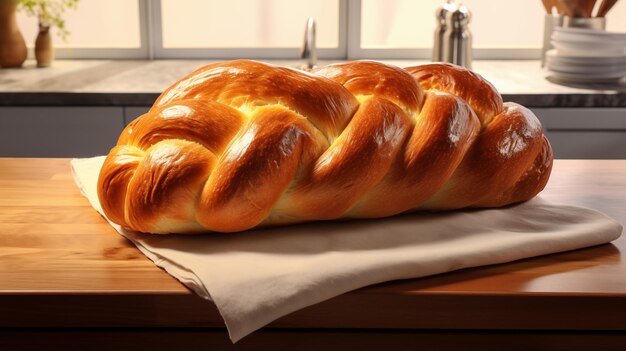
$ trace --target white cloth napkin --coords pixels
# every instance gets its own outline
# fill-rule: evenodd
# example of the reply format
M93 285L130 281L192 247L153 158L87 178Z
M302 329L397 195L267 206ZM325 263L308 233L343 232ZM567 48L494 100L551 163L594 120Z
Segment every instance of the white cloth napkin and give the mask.
M115 224L110 223L119 233L129 239L149 258L199 295L214 302L222 316L234 342L278 318L302 308L364 286L386 281L427 276L468 267L506 262L529 257L580 248L609 242L621 236L622 225L598 211L585 208L552 204L537 198L520 205L499 209L459 211L437 214L412 214L377 220L315 223L230 234L212 234L193 236L144 234L126 230ZM74 159L71 164L76 183L93 207L104 216L97 197L96 180L105 157Z

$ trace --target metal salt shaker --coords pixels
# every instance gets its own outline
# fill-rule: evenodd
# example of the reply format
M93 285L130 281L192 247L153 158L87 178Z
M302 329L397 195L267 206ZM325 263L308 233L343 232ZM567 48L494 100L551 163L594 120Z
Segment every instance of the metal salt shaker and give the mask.
M454 11L449 11L446 15L446 29L443 40L443 61L466 67L471 70L472 56L472 37L468 27L471 16L469 9L465 5L460 5Z
M452 0L447 0L442 6L437 9L435 14L437 23L434 34L433 46L432 59L433 62L438 62L443 61L443 45L444 35L447 28L446 25L446 17L447 13L453 11L457 8L457 4Z

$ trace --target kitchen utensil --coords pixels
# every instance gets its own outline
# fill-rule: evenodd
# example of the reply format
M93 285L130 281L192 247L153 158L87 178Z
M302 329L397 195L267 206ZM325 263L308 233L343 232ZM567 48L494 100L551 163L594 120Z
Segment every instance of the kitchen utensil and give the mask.
M566 3L567 0L555 0L558 8L560 7L559 12L563 11L562 12L563 15L572 17L574 16L574 12L573 12L571 7L570 7L569 3Z
M455 10L458 6L453 0L447 0L441 7L436 10L436 17L437 25L434 34L432 61L437 62L443 61L443 53L444 49L443 45L444 39L444 35L447 29L446 22L446 17L448 12Z
M566 9L564 5L561 0L553 0L553 3L554 5L557 9L557 13L560 15L567 15L566 13Z
M443 45L443 61L463 66L471 70L472 56L472 36L469 30L468 25L471 18L471 13L465 5L461 5L452 11L449 11L446 16L446 30L444 34Z
M597 15L597 17L605 17L606 15L615 4L618 0L603 0L601 4L600 5Z
M317 66L317 58L316 35L316 22L313 17L309 17L306 23L304 35L304 43L301 50L301 55L300 55L302 59L307 59L307 62L304 68L310 70Z
M592 17L593 10L595 6L596 2L596 0L587 0L587 2L585 4L585 17Z
M560 0L568 11L566 11L566 15L572 17L586 17L585 14L586 4L587 0Z

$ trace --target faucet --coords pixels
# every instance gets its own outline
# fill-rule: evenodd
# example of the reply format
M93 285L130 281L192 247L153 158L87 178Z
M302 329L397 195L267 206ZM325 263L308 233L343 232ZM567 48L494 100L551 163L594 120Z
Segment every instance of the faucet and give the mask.
M304 44L301 51L301 59L307 59L307 64L303 67L306 69L312 69L316 67L317 63L316 40L316 23L314 17L309 17L306 23L304 39Z

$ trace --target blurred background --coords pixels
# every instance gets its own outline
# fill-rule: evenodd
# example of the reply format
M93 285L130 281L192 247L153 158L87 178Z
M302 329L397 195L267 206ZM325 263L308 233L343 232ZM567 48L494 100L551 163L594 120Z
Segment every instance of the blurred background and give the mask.
M55 38L56 58L150 58L200 58L257 57L294 58L298 56L303 37L304 24L309 15L317 20L317 44L320 58L430 58L433 45L433 32L435 25L435 9L443 4L443 0L356 0L226 0L80 0L76 10L70 10L63 14L69 34L66 42ZM473 36L474 57L480 59L515 58L539 59L543 35L544 9L540 1L520 0L495 1L491 0L465 0L464 4L472 11L471 29ZM626 31L626 2L618 2L607 16L607 31ZM37 19L18 11L18 22L28 46L33 46L37 31Z

